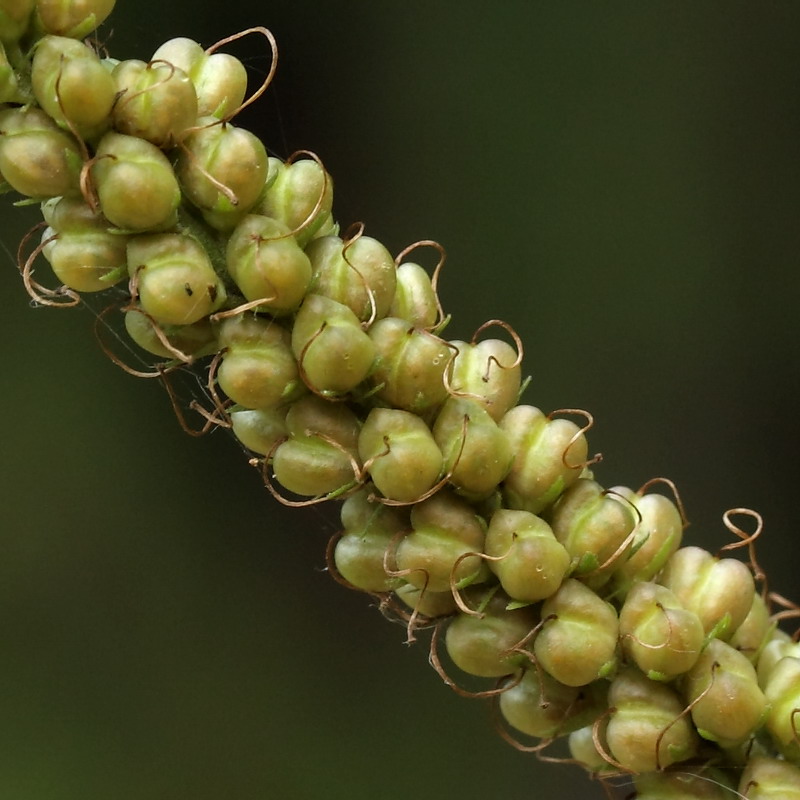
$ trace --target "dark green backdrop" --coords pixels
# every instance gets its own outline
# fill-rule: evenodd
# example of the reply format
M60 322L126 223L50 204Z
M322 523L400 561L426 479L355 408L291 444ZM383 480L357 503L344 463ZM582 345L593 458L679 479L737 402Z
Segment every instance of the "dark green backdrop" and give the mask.
M257 23L272 27L281 45L280 78L247 120L279 156L307 147L320 153L336 181L338 217L345 225L359 219L394 251L419 238L438 238L449 250L441 291L454 320L448 334L461 339L492 316L512 322L527 345L528 401L544 408L586 407L598 418L590 446L606 454L597 478L636 487L654 475L667 475L680 484L692 523L686 537L714 549L725 542L721 511L740 504L760 509L767 523L760 555L776 590L798 597L797 496L800 203L800 4L783 2L355 2L122 2L106 30L113 55L147 58L164 39L183 34L206 43ZM427 666L425 644L407 649L403 632L322 573L324 542L336 526L335 513L284 510L271 500L231 439L222 433L197 441L180 433L159 386L126 376L104 358L92 338L89 313L32 310L8 254L2 274L3 428L0 703L0 798L18 800L231 800L350 798L555 799L603 796L572 768L544 766L506 746L491 730L485 708L454 696ZM5 200L1 241L13 252L24 217ZM244 50L255 75L269 63L255 44Z

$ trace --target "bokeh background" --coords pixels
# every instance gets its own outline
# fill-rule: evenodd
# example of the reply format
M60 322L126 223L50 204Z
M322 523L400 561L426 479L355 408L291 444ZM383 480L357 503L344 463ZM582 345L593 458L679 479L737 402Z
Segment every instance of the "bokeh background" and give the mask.
M454 338L466 338L486 318L511 321L527 345L528 401L544 408L585 407L597 417L589 445L606 456L596 473L601 483L637 486L656 475L677 481L692 522L686 539L716 549L728 539L719 517L726 508L748 506L761 510L767 527L758 553L777 591L799 598L797 535L800 254L800 5L790 0L767 2L443 2L164 2L122 0L103 35L115 57L148 57L164 39L184 34L205 44L253 24L271 26L281 45L279 78L246 120L280 157L302 147L319 152L336 181L336 214L344 225L359 219L394 252L418 238L436 238L450 254L440 283ZM274 503L232 439L222 432L198 441L182 434L158 385L133 379L109 363L92 338L90 312L31 309L10 256L31 214L3 200L3 291L2 478L0 482L0 798L18 800L234 800L348 798L550 798L603 796L575 768L544 765L499 741L481 704L460 699L427 666L426 640L406 648L403 630L323 573L325 539L336 530L336 509L289 511ZM236 49L257 77L270 63L257 39Z

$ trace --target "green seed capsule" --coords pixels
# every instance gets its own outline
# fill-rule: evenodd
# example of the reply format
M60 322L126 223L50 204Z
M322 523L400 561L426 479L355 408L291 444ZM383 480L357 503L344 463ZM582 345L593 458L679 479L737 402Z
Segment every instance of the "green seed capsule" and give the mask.
M728 639L744 621L750 610L755 589L752 576L746 565L732 558L717 559L701 548L690 546L677 550L668 561L658 581L674 593L681 605L698 615L707 634L713 630L717 638Z
M122 230L143 231L173 226L177 218L176 212L181 199L180 188L168 160L156 146L142 139L113 132L105 135L100 141L91 173L96 186L102 211L109 221Z
M197 42L186 38L175 38L164 43L153 54L153 61L160 60L168 62L184 71L190 78L195 88L198 105L198 116L213 116L219 119L227 118L242 104L247 88L247 73L245 67L237 58L225 53L213 53L209 55Z
M529 512L500 508L492 515L485 538L485 554L495 559L488 562L491 570L498 577L505 592L517 602L531 603L550 597L562 583L570 564L570 557L565 548L556 540L551 528L545 521Z
M264 216L250 214L244 217L231 234L226 248L226 260L229 273L247 300L265 299L258 309L268 311L274 315L283 315L295 311L304 298L311 280L311 266L308 258L283 224Z
M215 329L208 319L204 318L190 325L160 325L159 330L171 346L187 356L195 358L216 353L219 348ZM156 332L154 324L141 309L132 308L125 313L125 327L132 340L149 353L168 359L176 358L175 352L167 347Z
M224 350L221 364L217 373L218 382L224 393L236 403L247 408L273 408L291 402L306 389L300 380L296 363L290 347L290 333L275 322L258 318L251 314L240 314L222 321L219 331L219 344Z
M408 572L402 577L414 586L435 592L444 592L452 589L451 580L456 586L484 582L490 574L484 563L477 555L467 557L467 553L482 553L484 541L484 528L471 507L451 493L444 490L413 507L411 515L412 531L399 542L396 551L396 563L399 570Z
M341 576L355 587L368 592L386 592L394 590L403 583L402 579L389 575L386 570L387 553L400 533L408 527L408 522L398 511L370 499L371 491L365 488L346 499L341 510L341 520L344 527L344 533L336 544L334 555L335 565Z
M279 445L275 451L272 466L276 479L287 489L296 494L314 497L326 495L353 484L357 478L356 471L358 467L357 446L360 423L356 415L342 403L330 403L314 395L307 395L294 403L286 416L286 424L289 440Z
M522 666L530 663L532 655L528 652L517 652L513 649L533 630L537 622L536 614L529 608L507 610L508 598L494 593L485 608L482 604L480 617L461 613L448 625L445 642L447 651L454 664L464 672L480 677L500 677L514 673Z
M684 703L669 686L650 680L637 670L630 668L619 673L612 682L608 698L609 706L614 709L606 730L607 741L611 755L626 769L636 772L652 772L692 757L697 753L698 739L684 712Z
M270 158L270 183L258 205L258 213L281 221L293 234L300 245L304 247L313 239L333 234L335 226L331 214L333 195L333 181L323 167L314 160L304 159L286 164L275 158ZM349 249L347 255L351 258Z
M194 125L197 118L197 99L193 84L182 70L172 65L159 62L147 63L136 59L123 61L116 65L112 73L118 95L113 114L114 126L120 133L145 139L161 148L169 148L182 140L188 128Z
M264 188L267 177L267 154L264 146L258 137L246 130L229 124L210 125L215 119L206 116L197 121L198 128L185 138L176 163L176 174L186 196L202 213L207 222L217 229L225 231L233 229L255 204Z
M500 428L481 403L468 398L450 397L439 412L433 427L434 439L445 457L445 471L450 475L449 480L458 491L473 500L482 499L494 492L511 467L513 456L507 434Z
M255 452L266 456L272 451L278 441L287 435L285 421L287 408L266 409L234 409L230 412L230 416L233 433L244 446Z
M691 715L697 729L701 736L717 743L724 748L734 747L747 741L763 723L768 709L768 702L758 685L755 670L746 657L719 639L711 639L695 664L685 677L684 691L687 699L691 704Z
M306 252L310 259L313 271L312 290L316 293L330 298L349 307L362 322L371 318L381 319L387 315L393 298L396 284L396 271L394 261L386 248L376 240L367 236L361 236L350 243L346 243L336 236L325 236L314 240L307 246Z
M108 222L101 216L93 212L85 202L78 198L58 198L56 203L47 203L50 225L44 232L42 238L44 245L42 253L51 265L55 274L63 284L77 291L96 292L108 288L127 276L127 262L126 249L128 237L107 232Z
M361 459L366 464L371 477L377 488L385 497L402 502L412 502L420 498L434 486L441 476L443 457L428 427L420 418L409 412L393 409L373 408L367 417L359 437L358 448Z
M565 686L541 670L529 669L518 684L509 688L500 695L499 705L502 715L511 726L528 735L547 739L568 734L590 724L603 712L605 705L605 689L600 682L581 689Z
M31 79L34 95L45 112L63 127L74 127L83 139L93 139L106 130L110 124L112 108L116 98L116 89L114 79L93 50L81 42L71 38L56 36L46 36L36 44L32 66Z
M210 260L202 246L192 237L180 234L148 234L134 237L128 242L127 254L129 275L135 280L141 307L159 323L170 325L189 325L207 316L216 310L225 302L226 294L224 287L214 270Z
M453 341L449 344L457 350L457 355L450 365L449 383L452 392L456 394L465 394L481 403L495 421L499 422L503 416L516 404L520 391L521 383L521 371L518 354L511 346L502 340L488 339L475 343Z
M555 679L568 686L584 686L599 678L607 676L616 665L616 651L619 629L617 615L612 606L579 581L569 578L542 606L541 615L544 624L534 643L534 650L539 664Z
M0 109L0 172L9 185L18 192L29 197L44 198L77 194L82 162L79 148L73 136L62 130L44 111L34 107Z
M636 522L632 507L612 494L607 492L593 480L582 478L564 492L553 508L551 524L556 537L565 547L572 557L574 572L596 588L608 580L616 566L625 559L625 551L630 549L630 535Z
M418 264L407 262L399 265L396 274L396 289L389 312L391 316L403 319L416 328L425 329L431 329L436 324L439 312L436 296L430 277L426 271Z
M416 612L432 619L447 616L454 613L458 607L451 591L435 592L418 588L409 583L395 589L395 594L403 603Z
M763 756L752 756L748 761L740 779L738 789L741 795L749 800L800 800L800 767L779 759Z
M24 104L31 101L28 91L21 86L14 68L10 62L4 45L0 39L0 103L15 103ZM0 9L0 26L2 25L2 9ZM0 27L0 34L2 34L2 28Z
M777 624L770 619L770 612L760 593L754 593L751 608L742 624L738 627L729 641L730 645L745 655L751 663L756 664L763 649L772 636Z
M109 15L115 6L115 0L36 0L36 20L39 27L47 33L78 39L83 39L98 27Z
M766 726L781 753L796 764L800 763L800 658L785 656L771 670L765 684L764 695L770 706Z
M520 405L508 412L501 420L500 427L507 433L515 456L509 473L505 479L503 493L509 507L528 511L536 514L550 506L561 493L578 479L583 469L587 454L587 441L576 424L568 420L560 418L550 420L538 409L532 406Z
M675 596L666 588L651 582L637 582L631 587L620 613L619 621L623 647L627 657L652 679L668 681L689 670L696 662L700 654L704 639L703 627L697 615L683 608Z
M757 673L760 687L764 688L773 669L782 658L789 656L800 659L800 642L794 642L788 634L780 630L775 630L759 656L757 664Z
M612 492L628 501L638 514L634 535L629 557L619 563L615 570L613 578L614 584L620 594L624 596L635 581L650 581L660 572L667 560L680 546L683 530L683 521L675 504L665 496L656 493L646 494L638 494L625 487L612 487Z
M636 800L734 800L735 796L733 779L721 770L708 767L699 768L694 766L691 771L682 769L675 772L651 772L635 776L633 780L636 787Z
M301 377L313 391L323 394L341 394L353 390L367 377L375 358L375 347L368 335L363 331L357 318L348 307L321 295L309 294L305 299L297 314L292 331L292 349L301 367Z
M1 0L0 5L0 42L11 44L17 42L27 31L32 11L35 5L35 0Z

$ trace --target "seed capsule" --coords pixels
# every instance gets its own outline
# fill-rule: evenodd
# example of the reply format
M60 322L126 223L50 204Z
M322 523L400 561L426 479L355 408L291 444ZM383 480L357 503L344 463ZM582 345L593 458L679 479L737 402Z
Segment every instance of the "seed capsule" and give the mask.
M414 263L406 262L398 266L396 276L396 290L390 309L391 316L400 318L408 322L413 326L422 329L431 329L436 323L439 312L434 289L429 275L422 267Z
M451 591L435 592L419 588L411 584L406 584L395 589L395 595L406 605L418 613L432 619L449 615L455 612L458 607Z
M774 668L781 659L788 656L800 659L800 642L794 642L790 636L781 630L775 630L761 652L757 665L757 673L760 687L764 688Z
M395 264L388 250L376 240L367 236L361 236L347 244L336 236L325 236L314 240L305 248L313 269L312 291L330 298L349 307L360 321L369 320L373 315L377 320L387 315L394 295L396 280Z
M499 560L489 561L489 568L497 575L505 592L515 600L530 603L550 597L562 583L570 564L570 557L565 549L556 539L549 525L542 519L528 512L500 508L492 515L485 539L485 554Z
M800 767L779 759L762 756L752 756L747 763L740 779L738 790L747 800L800 800Z
M630 668L619 673L612 682L608 698L609 706L614 709L606 730L607 741L611 755L626 769L636 772L653 772L696 755L698 744L697 737L684 712L684 704L669 686L650 680L637 670Z
M253 315L241 314L224 319L219 328L219 344L224 351L217 377L220 386L227 396L236 403L247 408L273 408L290 402L306 390L299 378L297 365L291 350L289 333L275 322L258 318Z
M707 634L713 630L717 638L728 639L744 621L751 608L755 589L752 576L746 565L732 558L717 559L700 547L690 546L676 551L668 561L659 579L660 583L672 591L683 606L697 614Z
M111 223L122 230L133 231L144 231L172 226L177 218L176 211L181 199L180 188L168 160L156 146L142 139L113 132L105 135L99 143L91 173L96 186L102 212Z
M764 693L766 700L770 705L766 726L783 755L796 763L800 762L800 658L786 656L779 661L770 672L765 684Z
M560 418L549 420L539 409L532 406L520 405L508 412L500 422L500 426L508 435L514 457L509 474L505 478L503 491L508 507L520 509L536 514L550 506L563 491L577 480L583 470L587 452L587 441L576 424L568 420Z
M555 679L568 686L584 686L599 678L607 676L616 664L616 651L619 629L617 615L612 606L579 581L568 578L555 594L544 602L541 611L541 619L545 622L534 643L534 651L539 664Z
M695 663L700 654L704 639L703 627L697 615L683 608L675 596L666 588L651 582L633 583L620 612L619 621L623 647L627 656L651 679L668 681L689 670Z
M265 456L272 452L277 442L287 435L285 422L286 408L256 409L234 409L230 411L230 416L233 433L244 446L253 451Z
M35 198L45 198L77 194L82 161L78 146L74 138L62 129L43 111L34 107L0 109L0 173L12 188L21 194Z
M196 91L198 107L197 116L213 116L221 120L233 112L242 104L247 88L247 73L243 64L236 58L226 53L213 53L209 55L197 42L187 38L175 38L164 43L153 54L153 61L160 60L168 62L184 71L190 78Z
M206 117L197 121L199 127L187 136L179 153L176 164L176 174L186 196L202 213L205 220L214 228L225 231L233 229L255 204L264 188L267 177L267 158L266 149L258 137L246 130L229 124L209 125L214 119Z
M229 238L226 250L226 261L229 273L247 300L265 299L258 307L275 315L284 315L297 309L305 295L311 280L311 266L308 258L283 224L264 216L249 214L239 223Z
M109 15L115 6L115 0L36 0L36 20L41 29L48 33L82 40L98 27Z
M695 766L692 770L681 769L675 772L651 772L635 776L633 780L636 788L636 800L734 800L735 796L734 788L735 784L731 777L721 770L705 767L699 769Z
M767 700L758 685L755 670L746 657L719 639L712 639L686 676L684 692L691 705L692 718L700 735L717 743L724 748L734 747L747 741L763 723L768 709Z
M451 581L457 585L484 582L490 573L479 556L467 556L468 553L480 553L483 547L484 530L472 508L451 493L443 490L432 497L414 506L411 515L412 531L399 542L396 551L396 563L399 570L406 572L404 579L416 587L436 592L448 591L451 587Z
M24 35L28 28L31 14L35 5L35 0L4 0L0 5L0 43L12 44L16 42Z
M530 662L530 653L514 651L515 646L533 630L537 621L535 613L529 608L507 610L508 597L494 594L485 607L481 604L482 613L479 617L461 613L448 625L445 642L448 654L455 665L466 673L481 677L501 677L515 672L520 667Z
M430 430L420 418L409 412L394 409L374 408L369 413L359 436L358 448L360 456L377 488L385 497L402 502L412 502L420 498L436 484L442 472L443 458Z
M307 395L294 403L286 416L286 427L290 438L275 449L272 467L276 478L286 489L296 494L315 497L329 494L352 484L356 479L359 421L355 414L342 403L330 403L314 395Z
M770 612L760 593L754 593L751 608L742 624L735 631L729 642L733 647L744 654L754 665L758 663L759 656L774 632L777 624L770 619Z
M224 286L214 271L208 255L198 241L189 236L181 234L148 234L134 237L129 241L127 252L129 274L136 284L139 300L143 309L158 322L170 325L189 325L209 315L223 304L226 298Z
M171 346L186 355L195 358L216 353L219 348L215 329L206 317L190 325L159 325L160 332L167 340ZM168 359L176 358L175 352L167 347L156 332L154 324L141 309L133 308L125 313L125 326L128 334L135 343L150 353Z

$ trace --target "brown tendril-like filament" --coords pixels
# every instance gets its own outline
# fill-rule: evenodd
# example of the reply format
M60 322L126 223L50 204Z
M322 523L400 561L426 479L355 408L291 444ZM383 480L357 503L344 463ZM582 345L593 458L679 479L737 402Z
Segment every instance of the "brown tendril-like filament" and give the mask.
M361 320L361 328L367 331L375 321L377 317L377 307L374 292L363 275L348 257L347 252L364 235L365 227L364 222L357 222L352 224L342 236L342 240L343 244L341 254L343 259L350 269L354 271L364 287L370 307L370 313L367 320ZM361 317L361 312L357 316Z
M67 60L64 53L61 53L59 60L59 68L55 83L55 94L59 109L70 132L76 140L80 148L83 162L86 163L90 158L88 149L85 142L73 122L68 116L65 111L60 90L64 64Z
M775 592L769 592L767 599L770 605L774 604L785 610L770 614L770 621L777 623L786 619L800 619L800 605ZM800 627L798 627L792 636L792 640L796 642L800 640Z
M748 550L749 565L754 573L754 579L762 584L762 600L767 597L767 577L765 572L758 563L755 552L755 542L763 531L763 517L756 511L744 507L730 509L724 512L722 516L723 522L730 532L734 534L739 540L725 545L719 549L717 555L718 559L722 553L732 551L746 546ZM732 521L732 515L744 515L753 518L756 522L756 529L752 534L748 534Z
M602 741L600 735L600 727L605 723L607 724L608 719L614 715L618 710L614 707L610 707L599 717L594 722L592 726L592 741L597 752L603 760L610 764L618 770L620 774L632 775L637 773L632 770L624 766L611 755Z
M150 322L153 332L164 347L175 359L188 365L194 362L193 356L187 354L180 350L171 343L161 327L154 318L140 307L129 304L119 309L123 312L137 313L143 316Z
M470 551L461 554L454 562L451 568L449 579L450 589L457 606L464 614L481 619L485 617L483 611L470 608L466 603L461 595L461 589L466 586L459 587L455 578L456 571L462 562L469 558L477 558L484 561L495 562L501 561L507 557L513 547L512 543L507 553L501 556L490 556L482 552ZM470 578L466 578L461 581L462 584L464 580L470 580Z
M220 421L211 414L200 408L199 404L194 401L189 404L189 408L202 416L205 420L204 425L198 429L191 428L186 421L181 405L169 380L168 375L169 370L161 370L159 375L172 405L173 410L180 425L184 432L193 437L199 437L204 435L214 428L221 426L225 427L224 423Z
M548 420L552 421L556 415L576 415L583 416L586 420L586 424L575 433L565 447L561 459L562 463L566 468L574 470L580 469L584 469L602 460L602 453L597 453L591 458L583 462L576 464L570 464L567 460L567 455L572 446L594 426L594 418L592 414L586 410L573 408L563 408L552 411L547 416Z
M483 332L491 327L499 327L506 331L514 342L517 353L516 359L509 365L502 364L494 355L490 355L487 360L486 372L482 378L483 382L488 382L492 363L502 370L511 370L521 365L523 359L524 351L523 345L521 339L515 330L510 324L498 319L493 319L485 322L477 328L470 340L470 344L474 346L478 343L478 339Z
M690 525L689 521L685 511L685 508L676 485L671 479L659 476L652 478L643 484L636 492L637 495L644 496L646 490L656 483L662 483L669 487L675 500L675 503L681 517L683 529L684 530Z
M324 331L328 326L328 320L323 320L320 326L310 338L303 347L297 362L298 371L303 382L312 393L327 401L334 402L344 402L347 398L347 393L338 394L328 391L320 390L312 384L304 367L304 361L308 350L315 341Z
M175 74L176 68L173 64L163 59L153 59L145 65L145 70L149 71L154 67L166 66L168 69L166 76L160 77L153 83L138 90L131 92L124 88L117 96L116 107L119 108L131 102L146 93L163 85L173 78Z
M435 267L431 276L431 286L434 296L437 312L437 318L433 326L427 330L433 332L437 332L441 331L449 320L449 315L445 314L438 292L438 282L441 271L446 261L447 256L445 248L439 243L434 240L420 240L404 248L395 258L395 263L396 267L401 266L403 259L417 248L426 247L430 247L436 250L439 254L439 259Z
M231 187L214 177L199 161L196 155L188 148L183 139L187 138L187 134L176 144L182 152L188 159L194 168L198 170L207 181L221 194L226 198L235 209L239 203L238 197ZM203 129L211 126L204 126L198 129Z
M55 234L41 241L26 259L24 252L25 248L34 234L47 226L45 222L41 222L28 231L20 242L17 255L17 264L23 280L23 284L29 296L34 303L41 306L71 308L81 304L81 297L79 293L63 285L56 289L48 289L33 279L33 265L36 259L49 243L57 239L59 235ZM54 298L67 298L61 301Z

